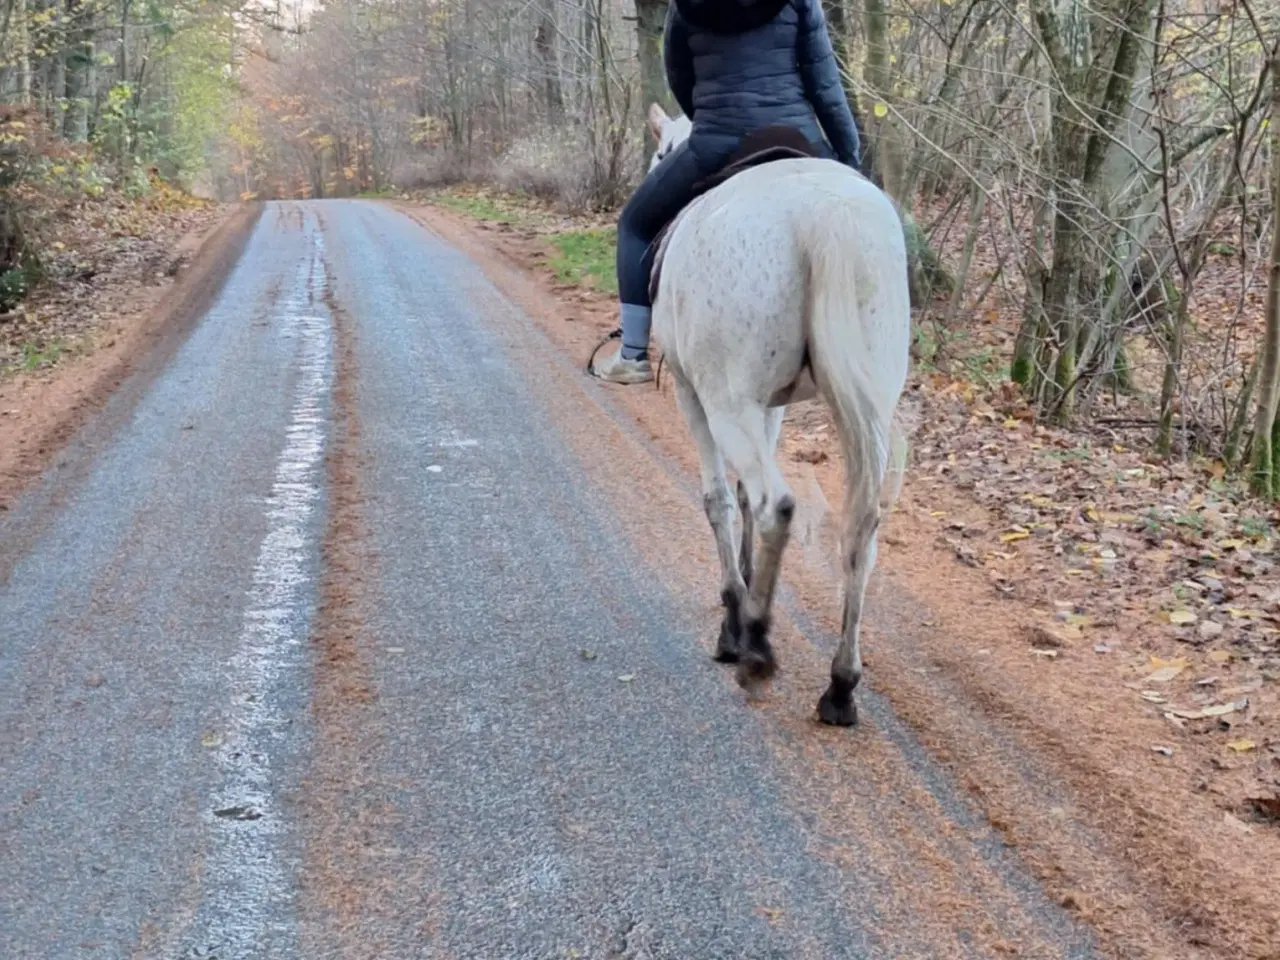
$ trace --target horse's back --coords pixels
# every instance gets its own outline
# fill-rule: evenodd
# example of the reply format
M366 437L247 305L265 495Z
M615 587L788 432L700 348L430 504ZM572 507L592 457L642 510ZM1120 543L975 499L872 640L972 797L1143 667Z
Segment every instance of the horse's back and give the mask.
M654 333L678 368L693 381L730 378L732 390L768 404L787 391L804 372L809 349L807 323L811 261L815 256L848 258L856 274L867 277L863 292L885 280L876 271L901 272L905 289L905 256L899 219L886 195L855 171L829 160L788 159L745 170L695 201L675 223L665 249L662 283L654 312ZM849 244L848 223L858 223L858 242Z

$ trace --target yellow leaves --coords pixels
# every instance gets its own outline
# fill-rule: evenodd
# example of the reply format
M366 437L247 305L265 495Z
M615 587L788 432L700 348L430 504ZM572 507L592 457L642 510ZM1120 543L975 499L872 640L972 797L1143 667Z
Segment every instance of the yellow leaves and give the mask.
M1005 543L1015 542L1027 539L1031 537L1031 532L1021 527L1014 527L1013 529L1000 535L1000 540Z
M882 102L877 102L873 108L873 114L878 119L882 119L886 117L888 113L888 108L886 104Z
M1170 611L1167 616L1169 622L1174 625L1187 625L1196 622L1197 616L1194 612L1184 609L1177 609L1179 610Z
M1253 741L1247 738L1243 738L1227 742L1227 747L1234 752L1241 753L1249 752L1257 748L1257 744Z

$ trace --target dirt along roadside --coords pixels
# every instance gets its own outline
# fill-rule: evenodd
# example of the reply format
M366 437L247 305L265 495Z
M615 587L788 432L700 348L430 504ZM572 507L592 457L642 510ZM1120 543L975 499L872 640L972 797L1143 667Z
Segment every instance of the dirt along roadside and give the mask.
M0 510L6 509L23 487L46 470L64 444L91 415L101 410L110 396L134 373L158 371L214 295L235 263L262 209L259 203L216 208L179 238L169 251L167 276L148 282L136 274L122 272L91 288L54 293L44 307L52 311L73 309L98 318L78 333L75 348L50 368L13 372L0 378Z
M1048 458L1049 474L1035 470L1041 454L1072 450L1079 441L982 402L915 385L924 418L911 475L883 537L866 650L869 684L886 698L1058 901L1094 927L1108 953L1131 957L1280 958L1280 810L1271 806L1269 786L1280 781L1280 724L1273 628L1280 620L1272 542L1250 517L1195 493L1195 477L1132 458L1122 460L1118 479L1095 476L1072 456ZM533 317L555 345L580 362L615 321L611 300L547 267L554 255L545 233L475 219L437 205L404 203L399 208L480 262L493 282ZM831 426L820 406L805 404L790 411L783 441L785 468L804 505L802 531L786 575L793 590L827 630L836 630L838 578L832 563L842 475ZM695 460L669 386L613 390L617 402L663 454L696 474ZM1153 511L1170 504L1201 519L1168 532L1147 510L1132 518L1122 511L1144 498ZM835 745L844 775L857 777L857 753ZM1017 493L995 498L983 484L995 474Z

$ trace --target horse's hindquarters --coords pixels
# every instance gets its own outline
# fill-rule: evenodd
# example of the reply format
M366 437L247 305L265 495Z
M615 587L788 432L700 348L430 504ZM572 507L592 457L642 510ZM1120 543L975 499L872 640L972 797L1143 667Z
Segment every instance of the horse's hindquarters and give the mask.
M804 367L806 272L803 256L789 222L749 203L737 203L732 187L743 174L711 192L688 211L674 227L665 251L662 278L653 316L653 333L671 360L700 394L730 393L735 399L773 407L796 386Z

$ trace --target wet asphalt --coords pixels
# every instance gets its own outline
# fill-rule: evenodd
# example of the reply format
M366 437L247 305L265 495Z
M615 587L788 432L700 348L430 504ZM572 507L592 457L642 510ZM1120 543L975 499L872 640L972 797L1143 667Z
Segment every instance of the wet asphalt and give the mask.
M910 864L864 861L856 870L824 854L821 834L765 740L767 719L742 708L741 694L696 641L707 628L707 596L671 588L628 543L616 496L584 468L562 411L549 409L535 383L547 346L469 260L405 216L372 202L269 204L217 299L168 364L109 432L89 423L49 472L0 522L0 761L0 958L561 958L717 958L998 956L962 929L941 950L923 930L880 906L901 899L895 885L922 881ZM359 478L359 623L352 630L374 693L347 708L316 708L320 603L331 510L338 352L345 341L354 383L347 417L360 431L346 446ZM1091 956L1090 939L1013 867L1008 867L1021 929L1034 928L1044 956Z

